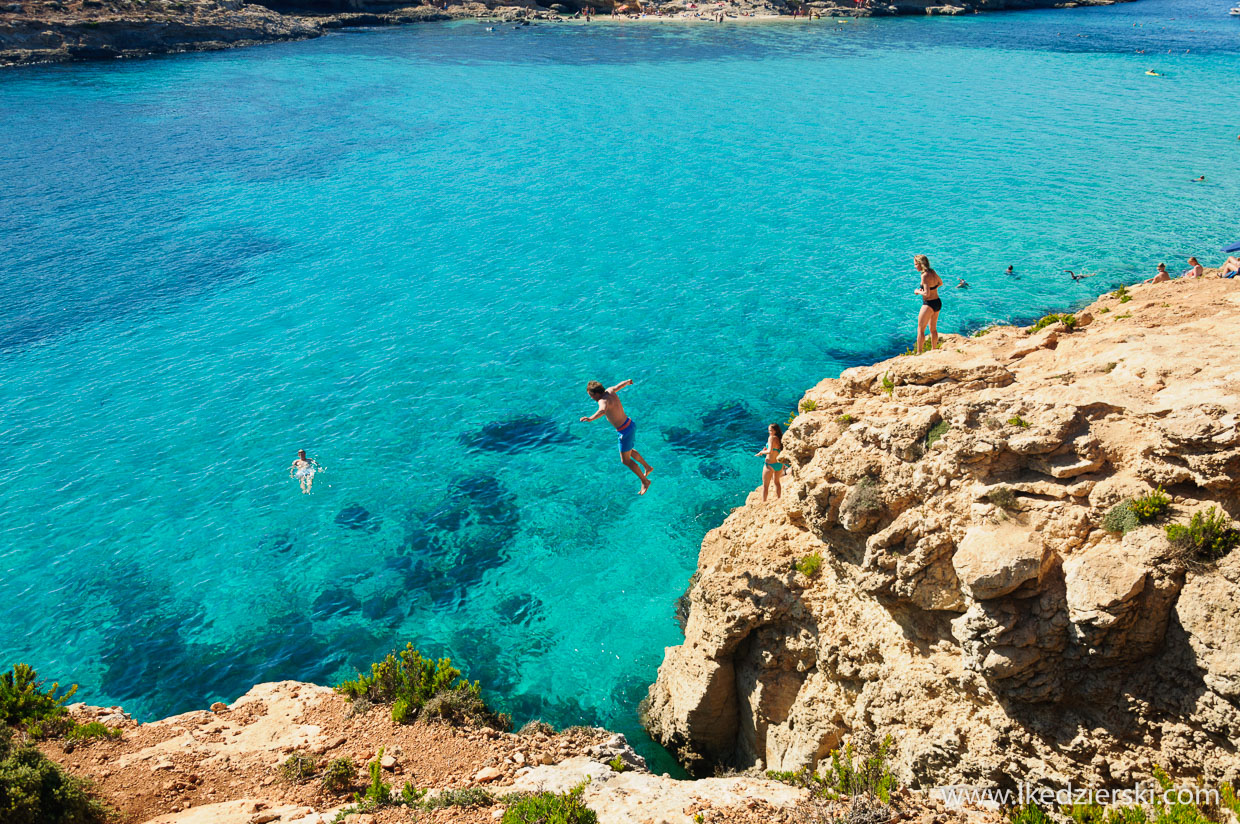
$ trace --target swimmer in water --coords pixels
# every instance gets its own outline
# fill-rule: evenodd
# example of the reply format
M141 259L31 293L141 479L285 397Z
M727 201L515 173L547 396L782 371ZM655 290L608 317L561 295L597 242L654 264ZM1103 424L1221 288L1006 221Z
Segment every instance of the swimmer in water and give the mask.
M969 283L962 278L958 282L956 288L961 289L969 288Z
M298 456L290 466L290 477L299 480L303 494L310 494L315 473L321 469L315 460L307 458L305 450L298 450Z
M636 427L634 422L628 417L618 396L620 390L633 384L633 380L626 380L612 387L604 387L600 382L592 380L587 383L587 394L598 403L598 409L593 415L580 417L580 422L591 422L605 415L611 425L617 430L620 454L622 463L638 476L641 482L641 489L638 495L644 495L650 486L649 474L653 469L635 448Z
M1009 265L1006 270L1005 274L1010 277L1015 276L1014 269L1013 265Z
M1207 178L1203 175L1202 175L1197 178L1192 180L1191 182L1205 182Z

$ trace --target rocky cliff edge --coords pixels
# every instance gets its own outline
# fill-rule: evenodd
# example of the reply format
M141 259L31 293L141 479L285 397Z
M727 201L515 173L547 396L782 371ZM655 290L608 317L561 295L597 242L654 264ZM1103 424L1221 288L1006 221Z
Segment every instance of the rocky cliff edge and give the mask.
M815 763L856 732L893 736L900 771L913 785L1057 782L1115 786L1147 776L1157 764L1178 777L1234 780L1240 773L1240 548L1209 564L1170 544L1163 527L1211 507L1240 515L1240 286L1233 280L1206 279L1130 287L1129 295L1103 297L1064 322L1041 329L999 327L979 337L946 336L941 350L847 370L809 390L786 436L783 456L790 464L782 500L763 503L757 490L702 544L683 645L669 648L643 709L650 732L699 774L724 766L788 770ZM1122 532L1109 532L1102 520L1116 506L1162 486L1171 499L1164 517ZM818 555L823 563L813 578L794 570L796 561Z

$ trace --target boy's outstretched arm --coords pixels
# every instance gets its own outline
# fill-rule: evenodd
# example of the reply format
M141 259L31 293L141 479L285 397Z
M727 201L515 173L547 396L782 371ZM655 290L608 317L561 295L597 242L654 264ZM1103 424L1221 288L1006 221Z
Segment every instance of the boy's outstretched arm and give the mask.
M579 418L581 422L590 422L596 420L604 414L604 410L602 402L600 400L598 410L593 415Z
M634 385L632 379L626 380L614 386L610 387L606 390L609 393L614 393L628 386Z

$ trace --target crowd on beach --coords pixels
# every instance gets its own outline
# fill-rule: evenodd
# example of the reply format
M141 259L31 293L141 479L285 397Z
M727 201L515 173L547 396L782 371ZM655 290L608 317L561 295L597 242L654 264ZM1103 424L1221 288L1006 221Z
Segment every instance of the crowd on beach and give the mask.
M644 495L650 487L653 468L636 448L636 423L628 416L618 393L635 383L630 379L608 387L596 380L589 381L586 390L590 398L598 404L594 414L581 417L579 422L591 422L604 417L616 429L621 462L639 478L641 485L639 495ZM919 254L914 257L914 266L920 277L920 283L913 293L922 298L917 320L917 330L914 355L940 347L937 323L943 305L938 290L944 286L944 281L932 267L926 255ZM767 501L770 487L774 486L776 499L781 498L784 467L781 457L783 429L778 423L772 423L768 428L766 445L754 457L763 457L762 482L762 500ZM322 469L313 458L307 458L306 451L301 449L289 469L289 476L299 481L303 494L311 493L315 473ZM1240 273L1240 257L1230 255L1215 275L1208 274L1195 256L1188 259L1189 267L1179 277L1186 279L1209 277L1234 278ZM1159 263L1155 276L1142 282L1148 284L1173 280L1164 263ZM1066 270L1075 282L1093 275ZM1008 266L1004 274L1016 278L1014 266ZM956 288L968 288L969 284L961 278Z

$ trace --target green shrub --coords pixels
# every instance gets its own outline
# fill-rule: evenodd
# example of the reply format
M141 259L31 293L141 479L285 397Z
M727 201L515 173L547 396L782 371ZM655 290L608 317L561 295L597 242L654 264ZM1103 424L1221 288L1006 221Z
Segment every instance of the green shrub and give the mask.
M500 824L597 824L597 815L582 802L585 782L575 787L567 793L561 794L546 792L533 794L517 800L507 807Z
M340 794L346 792L354 786L357 768L355 763L350 757L335 758L327 764L321 782L323 790L331 794Z
M1122 286L1112 293L1112 297L1118 298L1121 303L1125 303L1131 300L1131 295L1127 292L1126 286Z
M892 737L887 736L870 754L858 760L852 744L848 744L842 749L832 750L830 767L821 775L808 767L792 772L768 772L767 776L772 779L807 789L814 798L836 799L842 796L849 796L855 801L860 797L886 805L890 804L892 794L899 786L889 766L893 747Z
M986 493L986 500L1004 510L1010 510L1015 508L1017 502L1015 494L1012 488L1007 486L997 486Z
M1006 423L1011 426L1014 426L1020 428L1030 428L1030 423L1026 421L1018 415L1015 415L1008 419Z
M299 753L294 753L281 763L278 769L281 778L290 783L302 783L312 778L318 767L316 759L310 755Z
M1108 313L1111 311L1109 307L1103 307L1099 309L1099 314Z
M506 714L493 712L476 692L465 690L441 690L429 699L422 710L426 717L439 719L456 724L467 723L485 725L506 731L511 728L511 717Z
M1133 508L1131 500L1124 500L1113 506L1104 516L1102 520L1102 527L1108 532L1120 534L1124 534L1139 526L1140 522Z
M1103 366L1102 371L1108 374L1114 370L1118 364L1115 362L1109 362Z
M1154 490L1131 501L1131 508L1139 522L1143 524L1152 522L1164 516L1169 509L1171 500L1160 485Z
M463 808L491 806L497 800L491 791L481 787L469 787L456 789L445 789L433 797L420 803L421 809L430 810L439 808L456 807Z
M370 675L359 673L356 679L344 681L335 688L351 700L365 699L375 703L392 704L392 719L398 723L407 723L413 720L433 697L442 699L436 704L437 711L450 720L472 719L503 727L504 717L492 713L481 700L481 689L479 683L466 681L448 658L434 660L425 658L409 643L404 650L391 653L379 662L372 664Z
M811 578L815 577L821 569L823 560L820 554L816 552L799 559L795 564L795 570L805 576Z
M621 756L618 755L608 762L608 766L616 773L623 773L629 768L628 766Z
M401 790L400 795L401 803L411 807L416 807L420 805L429 791L426 789L418 789L410 782L405 782Z
M1238 798L1234 786L1230 783L1220 786L1220 801L1222 806L1228 809L1240 820L1240 798Z
M1124 319L1128 319L1132 317L1131 312L1126 312L1123 314L1117 315L1116 320Z
M882 389L889 397L893 395L895 384L891 377L889 372L883 375L882 380Z
M0 820L7 824L94 824L106 821L107 809L90 795L86 783L66 773L34 747L13 745L11 731L0 726Z
M801 401L799 408L801 412L807 412L816 411L817 407L816 401L809 399Z
M48 688L45 681L40 679L34 669L23 663L17 663L11 671L0 673L0 723L24 728L34 737L58 734L72 728L73 723L67 716L64 706L77 690L77 686L73 685L63 694L58 696L59 682L54 682Z
M941 439L951 428L949 423L944 420L940 420L929 429L925 438L925 447L928 449Z
M1074 315L1070 314L1048 314L1036 322L1030 329L1030 334L1035 333L1043 329L1056 323L1061 323L1069 329L1073 328L1076 323L1076 319Z
M972 333L972 337L978 338L983 337L1001 326L998 324L992 324L977 330Z
M518 730L518 735L525 736L540 734L551 737L556 731L552 725L540 720L530 720Z
M82 725L74 725L65 735L68 742L77 743L96 739L113 740L119 740L123 735L122 730L109 727L97 721L93 721Z
M380 748L375 759L368 764L368 769L370 781L363 793L355 795L354 801L359 804L366 803L373 807L384 806L392 803L392 786L382 780L382 772L381 761L384 749Z
M1211 561L1220 559L1233 549L1240 541L1240 532L1230 525L1230 519L1212 505L1207 511L1195 513L1187 525L1171 524L1166 527L1166 536L1172 544L1188 553L1198 560Z
M1054 824L1053 820L1034 802L1030 802L1014 809L1008 814L1009 824Z
M843 426L847 426L855 422L856 418L850 414L845 413L837 417L836 422Z

